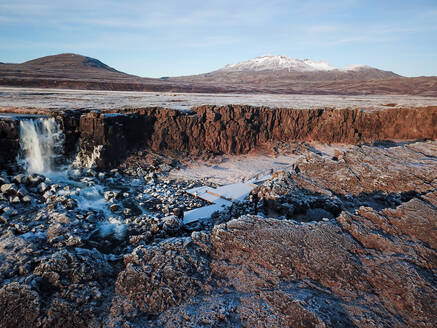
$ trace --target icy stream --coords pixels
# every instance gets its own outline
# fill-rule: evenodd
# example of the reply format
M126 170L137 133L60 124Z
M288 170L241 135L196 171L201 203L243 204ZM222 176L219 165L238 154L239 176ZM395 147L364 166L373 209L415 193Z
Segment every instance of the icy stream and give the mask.
M72 163L67 164L63 155L64 135L60 126L54 118L44 117L27 117L20 121L20 162L29 175L42 175L42 183L38 186L45 204L56 203L56 209L83 217L93 213L98 218L100 234L105 237L110 231L117 239L122 235L130 218L145 217L149 215L161 217L169 215L174 208L182 207L187 211L186 224L208 218L216 211L220 211L232 205L233 200L225 200L229 192L237 193L239 201L245 198L253 187L245 184L245 188L242 192L240 184L233 184L217 189L213 199L202 197L194 204L193 198L197 200L197 195L192 195L191 190L179 190L180 196L171 195L180 187L157 181L153 178L143 176L139 180L117 173L105 172L97 172L92 169L95 154L91 154L92 160L88 160L88 154L79 154ZM212 205L198 208L199 204L206 205L205 201ZM185 201L191 202L189 206ZM228 193L224 192L224 187Z
M79 209L101 211L107 217L110 213L104 198L104 187L101 185L78 180L74 175L74 171L65 162L63 155L64 134L60 126L53 117L39 117L35 118L27 118L20 121L20 156L19 161L28 174L32 174L36 173L45 176L48 182L52 182L64 187L65 189L58 191L59 195L70 197L76 201Z

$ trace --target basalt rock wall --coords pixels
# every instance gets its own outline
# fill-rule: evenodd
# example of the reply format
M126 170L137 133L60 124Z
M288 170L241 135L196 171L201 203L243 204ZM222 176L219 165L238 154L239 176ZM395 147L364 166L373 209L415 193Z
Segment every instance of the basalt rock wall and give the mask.
M415 108L390 108L382 110L336 109L329 108L304 110L290 109L273 109L261 107L239 106L227 106L223 107L203 106L195 109L194 113L188 113L157 108L140 110L137 115L149 117L143 121L148 132L145 144L154 151L210 151L216 153L240 154L249 152L261 144L280 141L318 141L326 143L345 143L352 144L372 142L382 140L405 140L432 139L437 137L437 107Z
M89 113L81 116L80 125L81 147L86 147L90 152L95 146L103 145L100 158L96 164L101 167L115 166L128 153L141 149L163 152L169 151L176 152L200 153L205 152L235 154L246 153L265 143L301 141L317 141L327 143L346 143L350 144L367 143L383 140L408 140L433 139L437 137L437 107L415 108L390 108L379 110L337 109L332 108L303 110L293 109L274 109L263 107L239 106L201 106L190 112L179 111L160 108L126 109L109 114Z
M75 111L66 111L56 116L56 118L62 129L64 133L64 153L66 157L72 158L76 154L78 146L78 141L80 137L81 133L80 126L80 122L81 112Z
M10 118L0 118L0 169L7 169L12 166L15 162L18 154L19 146L19 121L18 121L12 117Z
M108 168L116 166L124 156L137 149L139 145L144 145L146 141L150 138L150 131L149 116L135 113L134 114L124 115L115 113L103 114L94 111L80 116L79 131L79 142L82 153L87 154L91 154L97 147L101 147L98 158L96 158L95 164L101 168Z
M205 152L235 154L247 153L263 144L279 142L308 141L317 141L325 143L345 143L349 144L370 143L382 140L410 140L433 139L437 138L437 107L409 108L388 108L376 110L344 109L329 108L301 110L295 109L242 106L200 106L189 112L161 108L123 109L101 112L67 111L55 114L63 129L65 136L65 154L71 156L80 149L84 154L91 154L98 146L100 153L95 162L99 168L108 168L116 166L129 154L138 150L150 150L160 152L182 152L197 154ZM18 136L17 123L3 118L0 122L0 166L3 167L15 159L18 148Z

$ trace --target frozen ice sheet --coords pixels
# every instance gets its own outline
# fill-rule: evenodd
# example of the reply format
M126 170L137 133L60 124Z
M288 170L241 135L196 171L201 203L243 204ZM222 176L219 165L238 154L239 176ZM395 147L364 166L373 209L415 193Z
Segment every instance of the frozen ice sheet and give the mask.
M211 217L212 214L217 211L223 210L224 207L229 206L230 206L230 204L228 205L220 203L216 203L211 205L210 205L199 208L186 212L184 216L184 224L186 224L201 220L207 218Z
M217 211L223 210L223 208L231 206L233 201L240 201L247 197L251 191L256 185L252 183L235 183L216 188L212 188L207 186L204 186L187 190L187 193L191 194L208 201L213 204L185 212L184 217L184 223L186 224L207 218Z
M247 197L252 189L256 186L255 185L251 183L244 183L240 182L242 183L238 183L222 186L208 192L210 193L229 200L236 201L240 201Z

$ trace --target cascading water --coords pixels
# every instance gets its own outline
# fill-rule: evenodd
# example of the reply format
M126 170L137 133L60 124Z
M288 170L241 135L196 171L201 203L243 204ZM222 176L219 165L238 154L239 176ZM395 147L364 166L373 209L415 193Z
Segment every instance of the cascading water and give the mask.
M64 135L59 125L54 118L33 118L31 119L25 119L20 121L20 134L21 160L29 173L49 173L53 171L58 163L62 158Z
M104 186L94 179L81 176L81 169L70 171L65 164L63 156L64 135L62 130L54 118L41 117L39 118L28 118L20 120L20 151L19 160L28 173L37 173L46 176L46 182L55 183L63 188L55 191L55 196L69 198L75 202L77 210L85 212L92 212L109 219L100 223L99 227L96 231L102 239L112 235L116 239L122 239L126 230L126 226L117 219L110 217L111 213L104 197ZM85 157L87 161L80 162L81 157L78 155L76 162L77 167L91 167L100 154L101 146L96 148L89 158ZM80 172L76 177L74 171Z

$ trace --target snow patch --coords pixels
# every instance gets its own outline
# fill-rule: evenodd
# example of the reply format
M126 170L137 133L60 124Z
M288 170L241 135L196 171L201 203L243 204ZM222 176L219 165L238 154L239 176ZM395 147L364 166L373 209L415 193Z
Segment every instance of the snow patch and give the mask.
M218 71L256 71L271 70L275 71L280 70L285 70L302 72L307 71L329 71L337 68L324 61L313 61L309 59L296 59L286 56L267 55L258 57L251 60L245 61L235 64L230 64Z
M187 193L205 200L213 204L186 212L184 216L184 224L186 224L210 217L215 212L220 211L227 207L230 207L234 201L241 201L245 199L256 185L251 183L241 183L241 182L216 188L212 188L207 186L204 186L187 190Z
M325 61L315 61L308 59L297 59L281 55L265 55L267 56L262 56L249 60L233 64L227 65L223 68L217 71L231 72L252 71L272 71L287 70L290 72L306 72L329 71L356 71L364 69L372 69L372 67L365 65L354 65L343 68L338 68Z

